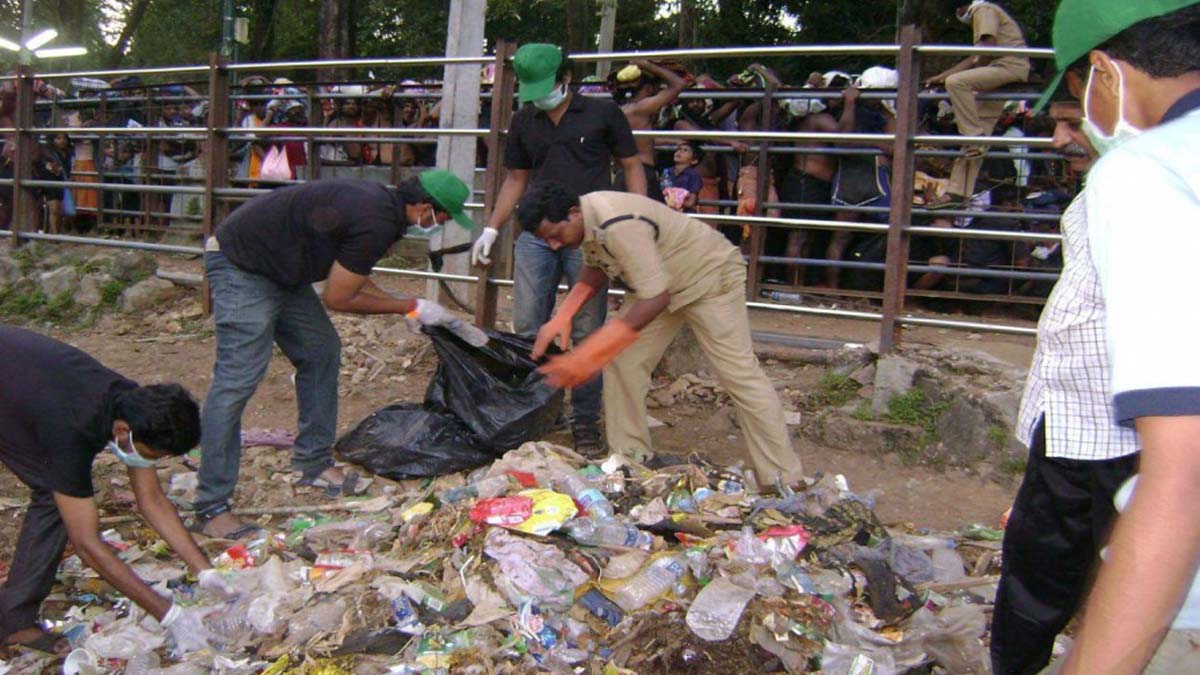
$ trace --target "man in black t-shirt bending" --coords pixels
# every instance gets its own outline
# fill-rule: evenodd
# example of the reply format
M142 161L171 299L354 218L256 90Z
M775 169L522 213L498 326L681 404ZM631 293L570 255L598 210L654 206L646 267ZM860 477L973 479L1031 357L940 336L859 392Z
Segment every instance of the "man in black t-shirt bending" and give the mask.
M390 295L368 279L372 269L410 225L431 227L453 218L466 228L473 224L462 211L470 189L449 171L429 170L389 191L383 184L349 179L328 179L274 190L243 205L221 223L206 244L205 269L212 296L217 355L202 415L203 442L194 530L216 537L239 538L258 528L238 522L228 505L237 482L241 451L240 420L246 404L266 372L275 343L295 367L299 422L292 463L299 484L323 488L331 495L355 492L355 477L333 466L331 449L336 433L340 340L324 308L359 314L402 314L429 327L460 321L433 301ZM320 298L312 283L326 281Z
M185 389L175 383L141 387L72 346L20 328L0 326L0 431L0 460L33 492L12 557L9 575L0 590L0 639L4 646L21 645L48 652L62 651L66 642L38 627L39 607L50 592L68 538L79 556L107 582L159 620L173 635L179 654L208 646L198 610L184 609L153 591L101 540L91 475L92 463L99 452L111 451L126 465L139 512L200 579L201 586L224 594L230 591L190 535L161 489L154 467L158 458L183 454L195 446L200 434L198 406Z

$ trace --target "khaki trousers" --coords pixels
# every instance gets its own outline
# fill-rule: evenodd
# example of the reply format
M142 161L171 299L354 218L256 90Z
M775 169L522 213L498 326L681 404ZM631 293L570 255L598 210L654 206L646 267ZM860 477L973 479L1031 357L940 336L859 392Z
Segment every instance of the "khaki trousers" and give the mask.
M647 421L646 397L650 388L652 372L675 337L685 324L691 328L723 387L732 399L759 483L765 486L780 478L787 484L802 478L801 461L792 448L780 400L771 382L761 368L752 348L748 311L745 305L745 266L732 266L720 272L728 279L720 291L671 312L664 312L641 330L635 343L622 352L604 370L604 403L607 442L611 451L643 454L651 451L651 439Z
M1007 84L1025 81L1028 76L1029 67L1027 62L1023 63L999 61L989 65L956 73L946 79L945 86L950 97L959 134L965 136L983 136L990 135L1003 111L1005 101L994 100L978 101L975 94L991 91ZM974 195L974 187L983 161L982 152L976 156L957 158L953 165L948 189L949 193L968 198ZM985 152L987 148L979 148Z

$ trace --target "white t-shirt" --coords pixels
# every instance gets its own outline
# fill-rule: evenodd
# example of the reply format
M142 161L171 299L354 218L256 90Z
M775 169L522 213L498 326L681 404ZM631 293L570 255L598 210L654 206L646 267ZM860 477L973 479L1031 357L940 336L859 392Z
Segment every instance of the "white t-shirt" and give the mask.
M1200 131L1200 90L1185 97L1168 114L1171 120L1123 143L1096 163L1087 180L1086 199L1092 253L1107 302L1107 327L1116 423L1131 427L1139 416L1200 416L1200 363L1195 346L1200 330L1200 314L1193 305L1200 292ZM1171 627L1177 630L1200 630L1200 573ZM1120 511L1127 504L1136 483L1136 475L1119 490L1114 500ZM1175 118L1180 106L1191 110Z

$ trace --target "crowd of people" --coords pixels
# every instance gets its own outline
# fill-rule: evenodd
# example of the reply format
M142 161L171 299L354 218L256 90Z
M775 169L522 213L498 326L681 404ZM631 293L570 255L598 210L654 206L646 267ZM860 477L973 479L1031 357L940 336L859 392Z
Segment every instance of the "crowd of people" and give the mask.
M681 212L722 216L711 221L748 255L755 240L751 225L737 222L737 216L754 215L883 225L891 203L891 142L876 144L806 140L772 143L769 155L760 154L757 141L718 134L757 131L845 134L891 133L895 130L897 72L887 66L813 72L802 82L785 82L768 66L756 62L731 76L692 71L682 62L637 60L616 67L606 80L589 76L569 87L582 98L615 101L635 135L636 159L628 168L644 175L648 195ZM1047 114L1033 114L1020 92L983 94L1027 80L1031 67L1026 57L970 57L928 79L917 113L919 133L1005 137L1003 145L967 144L953 157L941 146L918 149L913 224L962 230L962 236L914 237L909 264L929 266L909 278L910 289L996 296L1046 296L1062 261L1058 238L1011 240L972 236L972 230L1056 234L1056 216L1079 188L1079 173L1057 159L1030 159L1020 137L1050 137L1055 123ZM340 176L395 182L405 167L422 168L435 164L435 136L253 136L262 127L436 128L441 110L439 82L410 80L308 85L256 75L240 79L234 88L232 125L248 132L229 141L229 170L234 187L268 187L291 181ZM81 127L81 136L44 140L37 177L87 182L172 184L202 181L205 168L197 136L102 139L85 135L86 126L204 126L206 98L187 85L146 86L135 75L111 82L72 79L70 92L80 103L38 107L44 122ZM882 286L886 236L870 229L766 227L758 253L774 261L760 266L761 293L779 299L798 299L797 292L878 292ZM79 189L43 191L48 231L58 231L61 222L94 220L100 195L107 225L133 224L144 210L157 225L196 224L198 195L160 195ZM1021 28L1001 6L972 2L963 17L975 46L1024 47ZM493 70L483 70L480 125L488 125ZM658 130L709 133L695 140L654 138ZM614 162L615 186L626 186L626 167ZM949 267L987 269L987 274L946 273ZM478 166L486 166L486 143L479 141ZM49 98L65 94L54 89L43 93Z

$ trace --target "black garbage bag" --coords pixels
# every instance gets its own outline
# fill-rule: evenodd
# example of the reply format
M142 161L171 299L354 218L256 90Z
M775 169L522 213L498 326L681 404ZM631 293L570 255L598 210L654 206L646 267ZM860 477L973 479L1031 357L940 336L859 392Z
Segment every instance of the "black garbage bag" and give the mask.
M372 473L397 480L437 476L474 468L493 461L497 458L487 450L487 446L459 420L447 413L431 410L414 403L397 403L375 411L336 441L335 450L343 460L360 465Z
M534 338L488 330L489 343L482 347L472 347L444 328L424 329L432 340L439 357L439 366L426 391L425 403L427 408L447 412L459 419L482 440L485 446L497 452L515 448L527 441L540 438L552 430L562 411L564 391L545 385L543 375L536 372L537 364L529 358Z

